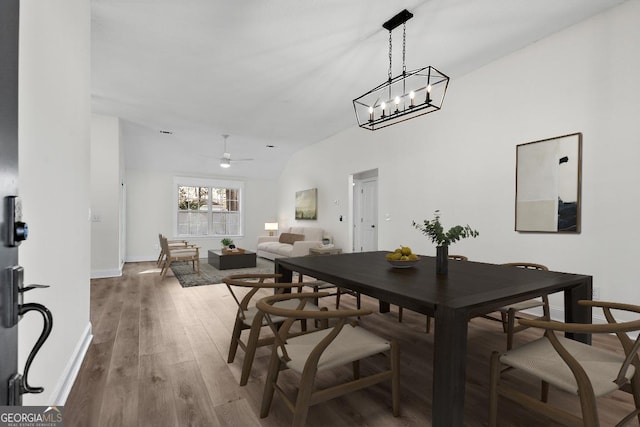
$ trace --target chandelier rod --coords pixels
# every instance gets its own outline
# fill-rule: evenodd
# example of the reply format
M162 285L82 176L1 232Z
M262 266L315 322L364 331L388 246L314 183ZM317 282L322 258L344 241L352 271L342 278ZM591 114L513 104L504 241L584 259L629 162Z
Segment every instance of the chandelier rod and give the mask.
M403 23L403 36L402 57L402 70L404 76L406 73L406 65L405 61L406 55L406 23L407 22Z
M389 51L388 55L389 59L388 80L391 81L392 79L392 32L393 31L389 30Z

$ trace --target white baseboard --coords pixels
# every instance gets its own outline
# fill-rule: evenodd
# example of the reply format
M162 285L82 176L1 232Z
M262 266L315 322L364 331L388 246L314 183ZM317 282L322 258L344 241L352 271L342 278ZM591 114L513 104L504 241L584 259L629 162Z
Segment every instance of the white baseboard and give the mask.
M156 255L140 256L129 256L126 258L126 262L139 262L156 261L158 257L157 253Z
M86 327L75 348L70 359L67 364L56 386L51 394L50 401L57 406L64 406L68 396L74 383L87 351L93 338L91 322L89 322Z
M122 268L118 269L98 270L92 270L91 273L91 279L106 278L117 277L121 277L122 275Z

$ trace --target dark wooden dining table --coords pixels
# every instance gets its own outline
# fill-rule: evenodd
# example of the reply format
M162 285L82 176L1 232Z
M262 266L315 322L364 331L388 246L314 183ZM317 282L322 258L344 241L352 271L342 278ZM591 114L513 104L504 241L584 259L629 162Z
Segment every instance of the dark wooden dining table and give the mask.
M395 269L385 259L386 251L342 254L320 257L277 258L275 262L275 272L283 275L281 281L290 283L293 271L379 299L381 311L388 311L391 303L435 318L433 375L432 426L464 426L464 409L468 320L474 317L492 312L505 305L560 291L564 292L565 322L592 323L591 309L577 304L578 300L592 298L592 276L549 271L528 270L495 264L465 261L449 261L448 276L437 276L435 272L435 257L422 256L413 268ZM585 334L568 334L569 337L590 344L592 336Z

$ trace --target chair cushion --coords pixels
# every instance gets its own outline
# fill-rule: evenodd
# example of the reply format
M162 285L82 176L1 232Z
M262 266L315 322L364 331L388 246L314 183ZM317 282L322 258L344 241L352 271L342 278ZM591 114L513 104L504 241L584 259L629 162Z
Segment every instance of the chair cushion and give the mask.
M279 241L280 243L291 244L291 245L296 241L304 241L306 237L302 234L286 233L282 233L279 237Z
M274 306L282 308L291 309L296 309L300 303L300 299L293 299L289 300L279 301L275 303L274 302ZM251 306L244 312L245 318L242 323L250 327L256 314L259 310L255 306ZM319 310L319 307L311 303L307 303L304 308L304 310ZM286 319L284 317L276 316L271 316L272 321L275 323L279 323L284 321ZM266 319L263 319L262 325L264 326L268 325Z
M577 394L577 383L570 369L555 350L547 337L543 337L512 350L501 356L501 362L529 373L569 393ZM602 396L618 389L617 385L613 382L616 378L624 360L623 356L570 339L558 337L559 341L572 355L584 369L592 384L595 396ZM636 370L630 365L626 376L629 380Z
M339 366L374 355L381 352L388 351L391 347L390 342L359 327L346 324L338 335L325 350L319 359L318 370L328 369ZM297 373L302 373L306 362L309 355L319 342L333 330L330 328L287 339L286 350L291 360L285 364ZM277 352L282 356L280 347Z
M187 246L186 242L168 242L168 246L171 248L187 247Z
M170 250L170 254L172 258L176 258L195 257L198 253L198 251L194 249L179 249L177 250L173 249L175 250Z
M334 284L329 283L322 281L309 281L301 283L305 286L311 287L315 290L322 290L335 288L338 287Z

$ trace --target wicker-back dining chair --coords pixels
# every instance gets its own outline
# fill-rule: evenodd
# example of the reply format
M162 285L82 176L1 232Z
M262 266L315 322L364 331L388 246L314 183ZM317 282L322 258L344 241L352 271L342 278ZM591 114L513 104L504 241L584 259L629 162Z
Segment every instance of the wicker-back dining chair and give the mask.
M398 345L392 340L384 339L358 326L354 318L371 314L370 310L348 310L306 309L318 297L328 296L327 292L314 292L289 295L277 295L264 298L257 303L258 310L264 312L275 334L275 339L265 385L260 415L262 419L268 416L275 391L285 400L287 407L293 411L292 426L297 427L305 426L309 406L385 381L391 381L392 407L394 416L399 416L399 354ZM354 378L350 381L318 389L315 380L318 372L336 368L351 364ZM360 376L360 361L381 353L389 356L389 368L363 377ZM296 397L292 400L287 397L288 393L278 385L279 372L288 369L300 376ZM292 337L289 331L292 324L296 319L312 319L324 322L326 328L312 331L302 335ZM298 302L297 308L283 308L278 305L296 298ZM286 319L279 327L275 325L274 319Z
M615 311L625 312L626 317L640 313L640 306L610 302L582 300L579 305L602 308L608 324L577 324L543 320L522 319L521 323L529 327L541 328L545 331L544 336L505 353L493 352L491 357L489 426L496 426L498 419L498 396L502 396L550 418L564 425L594 427L600 425L596 402L596 398L609 394L623 387L630 387L635 403L635 409L623 418L617 425L622 425L636 417L640 420L640 362L638 356L640 345L640 320L617 322L614 316ZM618 335L622 351L616 352L566 338L557 333L593 334L598 333ZM565 408L548 403L550 385L564 392L579 396L580 417ZM540 399L535 398L518 382L513 385L504 377L513 370L522 371L541 380Z
M538 319L549 320L550 318L549 300L547 295L540 296L542 297L530 299L502 307L498 309L503 329L503 332L507 334L507 350L513 348L514 334L529 327L521 323L516 324L516 321L521 319L523 311L538 307L542 307L542 315ZM501 264L505 266L521 268L531 270L537 270L548 271L548 267L542 264L527 262L513 262ZM484 316L495 321L495 318L490 316Z
M243 386L247 384L251 371L257 348L263 346L271 345L274 339L272 335L261 337L261 331L267 324L264 314L256 308L256 302L265 296L265 292L280 294L301 286L297 283L285 283L275 282L282 276L278 274L265 274L255 273L253 274L239 274L227 276L223 280L236 303L238 307L231 339L227 362L233 363L239 346L245 353L241 372L240 385ZM295 299L284 301L278 305L284 307L296 307L298 303ZM242 331L250 330L245 342L242 339ZM305 319L301 323L301 330L306 331L307 323ZM285 318L273 318L274 323L281 323ZM310 305L308 309L317 309L316 305Z

